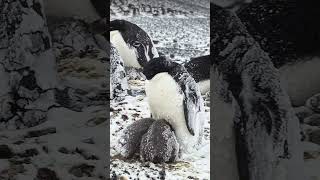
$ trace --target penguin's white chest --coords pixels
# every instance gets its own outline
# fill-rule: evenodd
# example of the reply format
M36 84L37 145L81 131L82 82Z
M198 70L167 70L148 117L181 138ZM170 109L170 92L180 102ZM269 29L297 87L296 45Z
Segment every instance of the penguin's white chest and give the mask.
M124 40L119 31L111 31L110 34L110 41L113 45L118 51L120 55L124 62L124 65L127 67L141 68L141 67L137 59L137 57L135 49L133 48L128 47L127 43Z
M45 12L47 16L64 17L81 17L87 20L92 22L93 21L100 19L100 17L91 3L90 0L44 0L44 2Z
M188 131L185 119L184 112L183 103L184 95L179 92L180 88L173 78L167 73L159 73L146 83L146 92L150 108L153 118L158 119L165 119L173 128L177 137L178 141L183 144L187 144L188 140L193 137Z

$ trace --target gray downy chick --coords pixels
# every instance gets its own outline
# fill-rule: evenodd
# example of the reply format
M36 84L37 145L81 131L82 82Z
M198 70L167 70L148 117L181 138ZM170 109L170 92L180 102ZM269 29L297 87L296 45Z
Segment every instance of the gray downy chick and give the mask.
M135 153L139 151L140 143L143 135L146 134L149 128L155 120L151 118L143 118L145 119L141 119L135 122L130 125L125 129L123 134L119 140L120 148L120 153L123 157L128 158L132 157Z
M165 120L161 119L154 122L151 126L148 131L142 138L140 148L140 159L143 161L150 161L154 163L174 162L178 157L179 153L179 145L173 130L172 129L169 124Z

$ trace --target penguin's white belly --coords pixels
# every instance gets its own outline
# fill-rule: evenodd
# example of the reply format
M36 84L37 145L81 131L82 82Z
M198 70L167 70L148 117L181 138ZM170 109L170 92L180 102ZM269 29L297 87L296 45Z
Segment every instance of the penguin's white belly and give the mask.
M175 131L175 133L179 142L184 147L188 142L192 140L193 136L188 131L184 115L183 101L184 95L179 92L180 87L171 76L167 73L159 73L146 83L146 92L150 108L153 118L158 119L165 119L172 126Z
M100 19L100 17L91 3L90 0L44 0L45 13L47 16L64 17L80 17L84 18L84 19L92 22L93 21Z
M201 94L204 94L208 92L209 90L210 92L210 79L206 80L200 81L197 83L199 86Z
M286 90L290 98L293 105L298 106L305 104L306 100L315 94L320 93L320 57L315 57L310 60L304 62L300 62L296 64L284 66L279 69L281 76L281 82L283 86Z
M120 55L124 62L124 65L127 67L141 68L141 67L137 59L136 53L134 48L129 48L127 44L124 40L119 31L111 31L110 34L110 41L115 47L118 51Z

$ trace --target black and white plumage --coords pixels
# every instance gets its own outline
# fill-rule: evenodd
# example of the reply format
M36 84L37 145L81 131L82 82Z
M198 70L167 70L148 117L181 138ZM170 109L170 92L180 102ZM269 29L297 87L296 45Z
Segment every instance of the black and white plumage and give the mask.
M210 91L210 68L212 64L212 62L209 54L205 56L202 56L194 58L191 58L191 60L184 64L185 67L189 73L194 79L198 84L200 88L201 94L205 94L206 92Z
M144 67L147 62L154 58L159 56L157 51L149 35L137 25L132 23L125 20L114 20L110 22L110 40L112 44L116 47L120 54L120 55L124 61L125 66L128 67L140 68Z
M152 117L156 119L163 119L167 120L174 130L178 140L183 150L187 152L193 147L201 142L204 120L201 113L204 111L203 101L200 92L199 88L194 80L183 66L169 60L164 57L159 57L151 60L144 68L143 72L147 79L146 86L146 95L147 95Z

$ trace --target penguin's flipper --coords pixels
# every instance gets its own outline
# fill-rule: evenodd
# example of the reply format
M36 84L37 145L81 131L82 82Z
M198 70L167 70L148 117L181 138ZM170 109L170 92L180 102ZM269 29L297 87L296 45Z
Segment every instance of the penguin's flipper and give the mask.
M189 131L194 137L196 131L194 130L198 128L197 126L198 114L201 110L201 95L200 90L197 84L190 74L186 71L184 67L179 67L182 68L182 72L184 73L178 82L184 95L183 104L185 119L187 127Z

